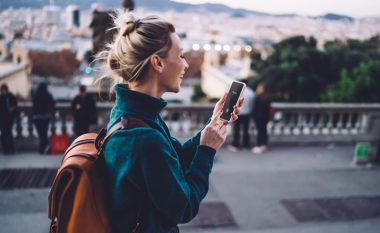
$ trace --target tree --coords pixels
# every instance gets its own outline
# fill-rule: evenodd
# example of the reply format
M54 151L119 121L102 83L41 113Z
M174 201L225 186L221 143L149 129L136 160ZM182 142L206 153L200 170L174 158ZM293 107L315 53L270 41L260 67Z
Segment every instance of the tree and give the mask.
M326 81L324 78L325 74L324 64L326 59L324 53L316 48L316 41L314 37L306 38L303 36L295 36L284 40L278 43L273 46L274 50L272 54L264 61L260 61L261 56L257 55L252 56L254 59L251 66L257 71L257 76L253 77L254 82L250 84L254 86L263 81L267 84L268 90L273 95L273 99L284 101L296 101L309 102L318 101L320 94L324 89Z
M345 69L350 72L361 63L365 61L372 60L380 60L380 39L378 35L363 41L355 40L350 39L345 42L341 41L330 41L325 43L324 48L328 59L326 68L330 77L332 83L338 82L341 76L342 69Z
M193 95L191 96L191 100L192 102L196 102L205 97L206 97L206 94L204 93L200 84L193 86Z
M29 58L31 65L31 70L32 74L38 75L43 77L54 76L60 78L70 78L79 67L80 63L76 58L76 54L71 50L63 49L65 50L51 52L45 51L33 51L29 53Z
M303 36L295 36L283 40L278 43L273 45L273 52L266 60L262 60L260 54L251 55L252 61L251 68L255 70L256 74L251 79L250 84L253 88L260 82L266 82L269 92L271 92L275 101L304 102L335 101L339 102L346 101L375 101L375 98L371 98L366 91L373 90L373 87L367 86L368 82L368 77L372 77L372 80L376 80L374 73L377 72L375 67L376 61L380 61L380 37L376 36L363 41L355 40L340 41L336 40L326 42L323 50L319 50L316 46L316 41L313 37L307 38ZM361 95L359 90L365 90ZM371 80L371 85L374 84Z
M324 101L335 102L380 102L380 86L378 85L380 82L380 60L369 60L369 61L361 63L350 72L346 69L343 69L340 79L338 83L329 87L323 95L322 98Z

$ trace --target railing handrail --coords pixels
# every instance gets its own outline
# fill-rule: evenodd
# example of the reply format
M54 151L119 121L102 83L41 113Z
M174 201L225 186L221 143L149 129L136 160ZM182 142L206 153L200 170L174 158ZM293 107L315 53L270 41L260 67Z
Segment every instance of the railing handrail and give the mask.
M291 110L296 109L311 109L330 110L353 110L355 109L363 111L380 111L380 104L378 103L287 103L275 102L271 105L276 109L287 109Z
M372 141L378 140L380 128L380 104L376 103L280 103L276 102L272 104L276 112L275 119L268 124L268 131L272 142L288 143L297 142L341 142ZM178 137L185 138L193 135L200 130L211 116L215 103L197 103L193 104L169 103L163 110L161 115L167 124L173 135ZM36 138L37 134L34 128L32 113L32 102L19 102L19 114L16 120L14 131L20 145L25 140L24 147L31 145L30 140ZM73 137L73 119L71 111L71 103L67 102L58 102L56 105L54 114L49 133L66 133ZM113 102L97 102L98 115L98 124L94 125L92 131L107 124L108 119L110 115L110 111L114 104ZM256 132L255 125L251 124L250 132L253 134Z
M312 108L331 109L338 108L340 109L345 108L355 108L359 109L380 110L380 103L305 103L293 103L273 102L273 107L278 108L294 108L292 109L299 108L305 109ZM184 108L213 108L215 105L215 103L193 103L189 104L185 103L168 103L167 107L174 108L179 108L177 107ZM112 102L97 102L97 106L104 108L111 107L115 104ZM59 102L55 104L58 107L67 107L72 104L68 102ZM29 102L19 102L19 107L31 107L33 103Z

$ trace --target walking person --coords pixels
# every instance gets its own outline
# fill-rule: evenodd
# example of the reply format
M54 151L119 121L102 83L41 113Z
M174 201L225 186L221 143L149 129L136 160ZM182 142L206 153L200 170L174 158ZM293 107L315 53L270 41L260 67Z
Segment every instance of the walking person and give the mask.
M168 103L160 97L167 92L179 92L181 83L188 64L184 58L180 39L172 24L158 17L154 16L138 19L127 13L120 13L115 22L119 32L109 49L102 53L107 62L108 70L107 74L112 73L116 80L123 81L114 87L116 100L111 112L108 130L123 118L121 117L131 116L136 117L150 126L119 130L111 135L105 146L103 159L105 167L107 189L108 216L114 233L129 232L138 227L140 233L168 233L179 232L177 224L187 222L195 217L199 209L200 203L207 193L209 182L209 178L215 154L225 141L227 133L226 124L218 120L221 114L226 95L215 105L212 117L203 130L183 144L171 136L167 126L160 116L160 112ZM231 115L231 122L238 118L239 107L235 106L234 111Z
M39 139L39 154L45 154L48 152L49 148L48 130L51 119L54 113L55 102L51 94L48 90L47 83L40 83L37 88L36 92L32 98L33 108L33 121L36 128Z
M86 87L82 85L79 88L79 93L78 95L74 97L73 101L71 103L71 109L73 113L74 117L74 131L77 137L78 136L88 132L89 128L92 123L96 123L97 118L96 111L96 104L94 98L86 92Z
M255 97L253 105L253 116L257 132L257 136L256 145L252 150L253 153L258 154L262 153L268 149L268 140L267 125L270 119L271 101L270 97L266 94L266 88L264 83L259 83L256 89Z
M228 145L228 149L233 152L237 152L239 150L244 148L249 149L250 147L250 136L249 131L251 116L253 108L254 94L253 90L247 86L246 86L245 90L243 94L244 99L244 103L241 107L239 115L238 114L239 118L234 122L233 127L233 136L232 145ZM247 84L247 80L246 79L241 81L245 83L246 84ZM242 137L242 143L240 139L240 137L241 139L241 133L243 134Z
M14 145L12 131L14 120L15 120L18 102L16 98L9 90L7 84L2 84L0 88L0 121L1 141L4 154L13 154L15 150L14 149Z

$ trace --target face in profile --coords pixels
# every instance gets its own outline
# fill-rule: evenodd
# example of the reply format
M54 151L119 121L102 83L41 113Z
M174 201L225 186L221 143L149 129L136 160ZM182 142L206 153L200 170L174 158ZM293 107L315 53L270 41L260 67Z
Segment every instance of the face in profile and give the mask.
M160 85L162 89L166 92L175 92L175 93L179 92L181 83L186 70L189 66L185 59L183 55L183 49L181 45L181 41L179 37L176 33L171 33L170 37L172 45L168 52L166 57L162 59L163 65L163 69L160 75Z

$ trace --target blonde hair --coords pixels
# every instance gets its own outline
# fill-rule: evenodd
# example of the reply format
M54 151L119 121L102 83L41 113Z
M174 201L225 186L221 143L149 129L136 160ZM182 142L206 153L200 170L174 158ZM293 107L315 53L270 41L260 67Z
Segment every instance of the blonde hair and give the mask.
M123 12L119 11L114 18L114 23L117 33L113 42L107 45L105 50L101 52L97 56L99 60L105 61L105 72L101 78L108 77L114 78L115 83L121 82L126 83L134 81L140 81L144 76L146 74L150 59L150 58L154 53L161 57L166 57L169 50L172 44L170 34L175 32L175 29L173 25L165 20L157 16L150 16L140 19L136 19L134 15L129 12Z

